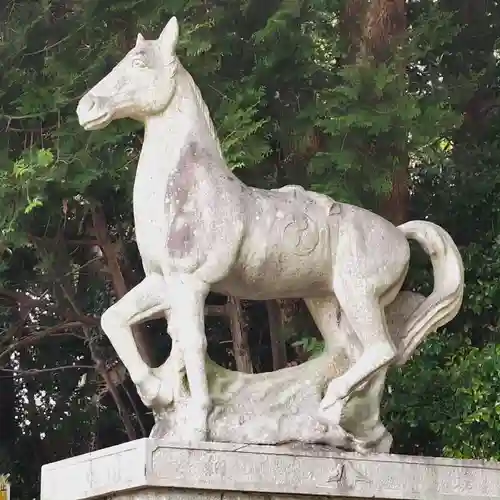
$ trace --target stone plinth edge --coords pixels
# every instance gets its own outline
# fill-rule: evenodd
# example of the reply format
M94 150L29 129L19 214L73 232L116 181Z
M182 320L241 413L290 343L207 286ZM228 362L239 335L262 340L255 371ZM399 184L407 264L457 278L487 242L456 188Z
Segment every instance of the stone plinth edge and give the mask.
M41 500L80 500L125 495L129 492L144 492L148 498L156 497L156 493L150 497L146 492L171 491L207 491L212 497L214 491L268 494L304 495L336 498L422 500L500 500L500 463L491 462L387 455L363 456L351 453L334 452L320 447L282 447L216 443L204 443L192 447L147 438L42 466L41 489ZM162 493L161 498L168 498L168 494Z

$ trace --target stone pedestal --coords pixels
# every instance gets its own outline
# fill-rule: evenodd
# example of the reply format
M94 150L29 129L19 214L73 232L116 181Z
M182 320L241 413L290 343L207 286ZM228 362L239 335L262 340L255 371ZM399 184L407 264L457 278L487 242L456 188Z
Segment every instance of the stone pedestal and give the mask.
M41 500L74 500L97 499L134 500L221 500L272 500L300 498L306 495L309 499L331 497L336 499L467 500L500 500L500 464L490 462L411 457L394 455L376 455L366 456L350 453L335 452L318 446L282 447L216 443L205 443L190 448L151 438L132 442L46 465L42 468Z

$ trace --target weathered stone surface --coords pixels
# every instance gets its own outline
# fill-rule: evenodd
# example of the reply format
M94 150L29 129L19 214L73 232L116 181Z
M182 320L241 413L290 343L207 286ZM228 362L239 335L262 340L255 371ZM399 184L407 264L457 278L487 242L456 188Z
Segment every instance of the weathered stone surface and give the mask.
M357 450L384 451L391 443L379 419L379 404L388 366L404 363L426 336L455 317L462 303L464 283L463 262L454 241L444 229L428 221L411 221L397 227L376 214L294 185L272 190L257 189L244 184L227 165L207 106L193 79L176 55L180 26L172 17L156 40L147 40L139 34L135 45L114 68L81 98L77 107L78 121L85 130L99 130L118 119L131 118L143 123L146 131L134 181L133 202L136 239L146 278L103 313L101 326L137 387L143 402L160 416L155 434L187 442L231 439L242 442L325 442ZM210 291L252 300L303 298L326 343L324 358L297 369L267 376L244 377L224 372L225 387L210 382L221 370L207 368L204 305ZM386 309L398 296L410 265L409 239L417 241L432 261L435 280L432 293L408 313L396 336L388 327ZM174 346L169 360L157 370L143 362L133 338L132 325L165 314ZM187 377L189 390L183 392L183 379Z
M266 495L251 493L231 493L233 492L226 493L202 491L192 491L171 489L167 491L155 488L148 489L124 495L112 496L108 499L119 500L309 500L313 499L321 500L325 500L330 497L324 496L315 496L315 497L304 495L274 495L270 494ZM345 498L340 498L337 500L348 500Z
M258 446L218 443L200 443L190 448L152 439L143 439L133 442L47 465L42 468L42 483L41 500L81 500L93 498L143 499L210 500L220 498L255 500L292 498L301 495L317 498L332 497L338 499L463 500L500 500L500 464L490 462L384 455L371 455L367 457L351 453L334 452L322 447L295 446L291 447Z

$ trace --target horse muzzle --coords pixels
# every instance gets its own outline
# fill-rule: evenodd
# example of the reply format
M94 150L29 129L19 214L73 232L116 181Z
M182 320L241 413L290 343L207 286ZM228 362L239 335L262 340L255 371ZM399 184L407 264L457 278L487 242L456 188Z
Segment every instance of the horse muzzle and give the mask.
M86 130L98 130L107 126L111 121L112 115L105 103L109 99L107 99L87 93L80 100L77 106L76 112L78 117L79 124Z

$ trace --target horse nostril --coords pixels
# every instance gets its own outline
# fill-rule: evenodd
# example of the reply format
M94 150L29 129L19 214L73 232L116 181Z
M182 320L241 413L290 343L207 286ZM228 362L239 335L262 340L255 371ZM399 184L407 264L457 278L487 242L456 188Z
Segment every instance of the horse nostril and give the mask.
M90 94L85 94L80 100L77 105L76 112L80 125L88 121L89 113L91 113L93 109L96 105L96 99Z
M96 105L96 99L94 96L88 95L87 96L87 102L85 103L88 111L91 111Z
M97 101L97 99L92 94L88 94L84 96L83 96L78 104L78 112L82 112L87 113L96 107Z

